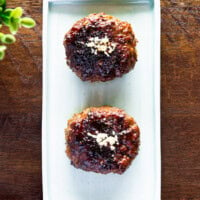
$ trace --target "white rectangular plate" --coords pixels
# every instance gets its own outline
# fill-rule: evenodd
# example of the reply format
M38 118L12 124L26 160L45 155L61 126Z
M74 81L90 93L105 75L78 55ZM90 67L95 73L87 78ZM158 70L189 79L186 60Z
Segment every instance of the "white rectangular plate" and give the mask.
M43 192L44 200L151 200L156 200L160 199L160 112L160 14L159 1L150 2L134 1L103 1L62 1L44 1L43 61L44 59L43 72L43 121L42 144L43 180ZM65 142L64 129L67 125L67 121L74 113L82 111L85 107L108 105L119 107L123 109L135 118L141 130L141 144L139 154L130 167L123 175L110 174L106 175L96 174L92 172L86 172L74 168L65 154ZM138 54L138 60L134 70L120 78L104 83L97 83L83 82L66 66L65 53L63 45L64 35L78 19L95 12L104 12L108 14L113 15L131 23L139 42L137 46Z

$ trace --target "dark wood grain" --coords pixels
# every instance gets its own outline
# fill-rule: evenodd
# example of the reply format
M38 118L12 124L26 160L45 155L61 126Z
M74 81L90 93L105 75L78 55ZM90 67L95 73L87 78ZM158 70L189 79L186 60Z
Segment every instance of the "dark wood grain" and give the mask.
M162 79L161 113L162 123L162 200L200 200L200 0L189 1L173 0L162 0L161 4L162 10L162 67L161 71ZM8 0L9 7L23 6L25 10L26 15L30 15L38 21L36 28L29 30L22 29L17 37L17 43L9 47L6 59L0 63L0 200L38 200L42 199L41 165L41 124L42 86L42 52L41 48L42 14L42 0Z
M7 0L9 7L23 6L26 15L31 16L36 20L37 26L33 29L21 29L19 34L17 36L17 42L13 45L9 46L7 52L6 59L0 63L0 200L38 200L42 199L41 159L41 130L42 78L42 51L41 47L42 15L42 0L36 0L32 1L28 0Z
M162 2L162 59L162 108L161 106L162 114L162 200L200 200L200 116L200 1L179 1L170 0Z

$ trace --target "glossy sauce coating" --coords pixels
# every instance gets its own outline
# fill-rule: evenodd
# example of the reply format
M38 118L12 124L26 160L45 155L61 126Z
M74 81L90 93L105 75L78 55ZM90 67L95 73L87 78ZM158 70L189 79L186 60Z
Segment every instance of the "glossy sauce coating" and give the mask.
M120 77L124 74L129 72L134 66L137 60L137 56L135 47L137 42L134 34L130 24L126 22L121 21L115 17L101 13L97 14L92 14L76 22L72 28L68 32L65 36L64 44L66 53L67 63L74 72L84 81L108 81L113 79L116 77ZM100 47L98 43L92 45L91 41L95 41L95 39L98 41L102 40L105 41L105 38L109 40L101 45Z
M93 171L93 172L106 174L111 172L120 174L124 172L138 153L139 143L139 129L133 118L129 116L122 110L118 108L105 106L104 107L94 108L94 107L86 109L82 113L76 114L68 122L68 126L66 130L66 137L67 147L66 152L71 161L71 164L78 168L88 171ZM97 136L104 136L101 138Z

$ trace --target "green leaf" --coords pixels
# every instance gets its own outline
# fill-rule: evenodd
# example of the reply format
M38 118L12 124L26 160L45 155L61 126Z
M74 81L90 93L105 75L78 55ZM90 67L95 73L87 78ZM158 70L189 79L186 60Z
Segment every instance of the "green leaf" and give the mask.
M15 8L13 11L12 9L11 16L11 17L16 18L20 18L21 17L23 13L23 9L20 7Z
M0 32L0 41L1 39L4 35L4 33Z
M6 46L2 45L0 45L0 60L4 60L3 59L5 55Z
M0 61L4 59L5 55L5 51L0 51Z
M5 5L6 1L7 0L0 0L0 6L1 6Z
M35 26L36 24L36 23L32 18L26 17L21 18L23 14L23 10L22 7L18 7L14 9L7 9L6 6L6 0L0 0L0 28L5 25L6 26L8 27L11 33L12 34L5 34L1 32L0 33L0 43L5 44L11 44L15 42L16 40L14 34L16 34L18 30L22 26L26 28L31 28ZM5 45L0 45L0 60L2 60L3 59L5 55L6 47Z
M11 44L15 42L16 40L16 39L13 35L9 34L7 34L3 35L3 37L1 39L2 43L7 44Z
M20 21L21 25L26 28L33 28L36 24L36 23L33 19L28 17L23 17L25 18L21 18Z
M0 45L0 51L5 51L7 48L5 45Z
M3 14L6 16L10 16L13 10L14 9L5 9Z
M10 22L10 18L8 18L4 17L3 20L3 24L9 27Z
M16 34L19 28L19 19L17 19L11 18L8 27L9 25L9 29L12 34Z
M3 10L5 11L3 12L1 17L3 21L4 24L9 27L11 15L11 12L14 10L12 9L5 9L7 10Z

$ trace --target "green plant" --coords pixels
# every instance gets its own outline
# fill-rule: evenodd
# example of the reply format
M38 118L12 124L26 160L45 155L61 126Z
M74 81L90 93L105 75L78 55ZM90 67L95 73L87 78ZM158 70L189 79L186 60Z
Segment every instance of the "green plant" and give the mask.
M8 45L13 43L17 40L16 39L14 35L19 31L17 30L22 27L28 28L32 28L36 25L35 21L31 18L27 17L22 17L23 13L23 9L21 7L17 7L14 9L6 8L6 0L0 0L0 28L1 30L2 26L6 26L9 28L10 34L5 34L0 31L0 60L4 60L3 59L5 55L5 52L7 48L6 45Z

